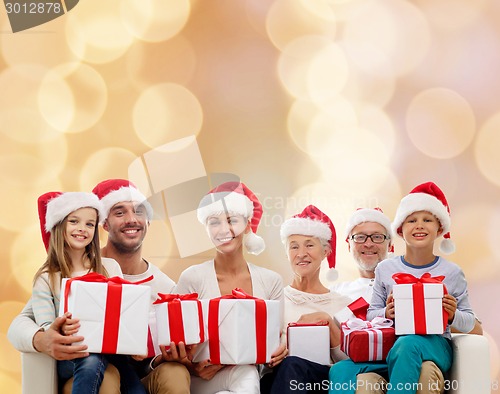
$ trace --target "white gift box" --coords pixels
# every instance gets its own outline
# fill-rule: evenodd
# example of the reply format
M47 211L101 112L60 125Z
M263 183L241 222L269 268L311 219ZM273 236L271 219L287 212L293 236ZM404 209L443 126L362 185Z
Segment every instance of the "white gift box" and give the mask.
M68 300L67 310L72 313L72 317L79 319L81 325L77 335L85 337L83 341L75 344L84 344L88 346L87 351L91 353L110 353L134 355L145 355L149 352L147 347L148 331L148 322L150 306L150 286L145 285L121 284L120 297L108 296L114 292L108 293L108 283L75 280L71 282ZM60 304L60 315L64 314L65 299L64 292L68 279L62 281ZM119 306L119 310L107 308L107 304Z
M291 356L297 356L316 363L324 365L330 365L330 329L328 324L319 325L311 324L300 324L292 323L288 325L287 332L288 354Z
M197 300L177 300L179 299L168 302L164 302L154 305L156 316L156 325L158 344L161 345L169 346L172 341L176 343L181 342L187 345L203 343L205 339L201 302ZM177 304L180 308L175 308L173 303Z
M395 327L396 335L415 334L443 334L446 327L447 316L443 313L442 300L444 293L444 285L440 283L419 283L417 284L397 284L393 286L393 292L395 311ZM417 286L423 286L423 299L413 292Z
M227 365L266 363L270 361L272 353L278 348L280 335L281 321L280 302L273 300L243 299L214 299L212 300L202 300L204 321L209 341L199 345L193 359L196 362L209 359L214 364L229 364ZM264 316L259 311L263 302L265 306ZM256 307L257 302L261 305ZM218 308L214 307L218 304Z

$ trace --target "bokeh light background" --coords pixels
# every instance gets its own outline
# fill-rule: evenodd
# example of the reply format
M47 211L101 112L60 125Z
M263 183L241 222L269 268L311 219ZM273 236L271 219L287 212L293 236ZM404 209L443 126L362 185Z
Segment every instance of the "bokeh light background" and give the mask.
M449 257L463 268L468 279L471 301L491 341L493 382L499 380L500 319L495 304L500 294L500 153L500 3L496 0L162 0L82 0L71 12L44 25L12 35L3 5L0 10L0 154L1 213L0 218L2 275L0 281L0 392L21 393L20 356L6 340L7 327L29 297L32 277L45 258L36 211L36 197L48 190L89 190L102 179L128 176L129 166L148 151L184 137L195 136L207 174L225 172L236 174L261 197L266 212L258 232L267 240L267 251L249 260L280 272L288 283L291 274L279 238L279 224L287 217L313 202L330 215L338 230L338 269L341 281L354 279L357 273L342 237L345 222L355 208L380 206L392 217L400 199L418 183L433 180L445 191L452 210L452 235L458 251ZM208 259L213 250L181 258L168 221L157 220L152 224L145 247L145 255L176 281L185 267ZM162 170L166 178L189 172L189 168L174 163ZM398 239L395 252L402 252L404 245Z

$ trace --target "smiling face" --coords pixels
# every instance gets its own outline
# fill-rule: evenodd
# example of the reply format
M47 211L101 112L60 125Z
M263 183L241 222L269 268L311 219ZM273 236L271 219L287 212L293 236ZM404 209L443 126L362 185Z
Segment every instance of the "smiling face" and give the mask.
M132 253L138 251L141 247L144 239L147 233L148 223L146 210L143 206L133 202L119 202L112 207L106 220L102 227L108 232L108 241L119 251L123 253Z
M93 208L81 208L71 213L65 218L66 224L64 235L65 241L70 248L76 250L84 250L86 246L92 242L97 224L97 211Z
M419 211L413 213L406 218L403 223L401 229L397 231L404 239L408 246L416 248L433 248L434 241L442 234L443 230L439 221L433 214L427 211Z
M387 231L380 223L372 222L364 222L354 227L349 236L349 248L359 268L362 277L371 277L371 276L379 262L387 258L388 253L390 246L390 240L386 239L383 243L377 244L372 241L371 238L367 238L364 243L356 243L351 239L352 235L359 234L369 235L378 234L382 234L387 236Z
M222 213L217 215L212 215L207 218L206 227L209 236L212 242L220 253L228 253L236 251L242 248L244 234L251 230L248 220L241 215L229 213Z
M287 240L287 254L292 270L296 276L303 278L319 277L319 273L322 260L327 256L327 251L322 245L320 240L316 237L301 235L290 235Z

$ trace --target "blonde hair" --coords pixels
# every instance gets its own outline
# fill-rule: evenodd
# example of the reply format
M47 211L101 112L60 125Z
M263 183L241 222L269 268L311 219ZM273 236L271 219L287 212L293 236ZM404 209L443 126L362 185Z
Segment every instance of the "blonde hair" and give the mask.
M68 245L65 239L65 235L68 215L64 219L53 227L50 233L50 239L47 254L47 259L34 276L34 282L44 273L48 273L50 286L53 292L56 287L56 283L57 273L60 273L60 279L71 277L72 268L71 261L67 248ZM109 277L107 270L103 266L100 252L99 233L96 225L92 241L85 247L85 256L90 260L90 267L89 272L95 272ZM98 213L96 209L98 223Z

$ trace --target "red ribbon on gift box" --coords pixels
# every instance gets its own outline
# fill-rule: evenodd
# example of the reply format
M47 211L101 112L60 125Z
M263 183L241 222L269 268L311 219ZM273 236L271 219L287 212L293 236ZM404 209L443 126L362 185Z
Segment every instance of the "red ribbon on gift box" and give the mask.
M363 319L361 320L366 320L367 315L367 311L369 307L369 303L362 297L360 297L348 305L347 306L352 312L356 318Z
M158 293L158 299L153 304L167 303L169 322L170 337L171 341L177 344L181 342L185 343L185 336L183 319L181 301L196 301L198 305L198 316L200 335L200 343L205 342L204 335L203 318L201 302L199 301L197 293L183 294L166 294Z
M219 327L219 309L220 301L224 299L246 299L255 301L255 305L256 343L256 364L261 364L266 362L267 335L267 307L265 301L249 295L239 288L235 288L230 295L223 296L209 301L208 326L209 347L210 353L210 360L212 364L220 364L220 350Z
M152 280L153 276L137 282L131 282L117 276L108 278L101 274L93 272L82 276L68 279L64 290L64 313L68 312L68 299L70 292L72 282L79 281L97 283L107 283L107 295L104 322L102 348L101 353L115 354L117 350L122 294L122 284L138 285Z
M432 277L430 273L425 273L419 278L407 273L395 273L392 277L397 284L412 284L414 316L415 333L427 334L427 326L425 314L424 288L424 284L442 284L444 293L447 294L447 288L442 282L445 278L445 276L440 276ZM448 321L448 313L443 307L443 331L446 329Z

